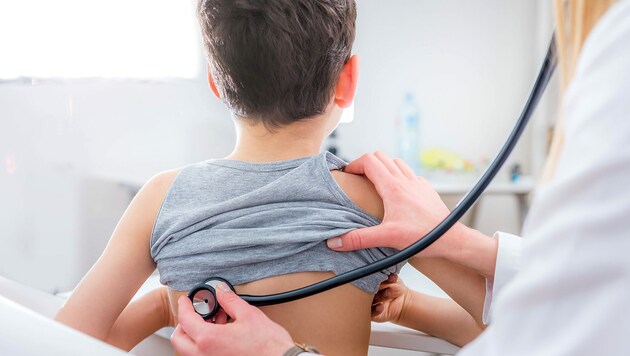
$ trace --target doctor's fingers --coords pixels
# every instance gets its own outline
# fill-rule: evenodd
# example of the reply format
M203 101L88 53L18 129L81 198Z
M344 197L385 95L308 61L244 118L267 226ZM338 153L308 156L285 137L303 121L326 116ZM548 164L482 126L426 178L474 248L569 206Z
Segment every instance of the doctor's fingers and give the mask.
M398 177L405 176L404 172L403 172L395 161L395 160L389 157L388 155L381 151L376 151L375 153L374 151L374 156L379 159L382 163L394 177Z
M225 283L219 282L217 285L216 292L217 300L224 311L232 318L236 320L241 320L252 319L263 315L262 311L246 302L232 291Z
M393 161L397 166L403 174L406 177L413 180L417 179L417 177L415 173L402 159L396 158Z
M359 158L353 161L347 166L344 168L344 172L359 175L365 175L372 183L381 197L393 188L391 187L398 186L397 177L403 176L401 172L396 175L392 174L385 164L374 154L369 153L370 154L365 154Z
M379 158L373 153L367 153L349 163L344 169L344 172L353 174L364 175L368 177L387 177L392 175L387 168Z
M378 247L389 247L399 249L404 248L403 243L390 237L394 234L392 232L396 227L391 227L386 224L381 224L374 226L353 230L341 236L333 238L327 240L327 247L336 251L352 251L362 249Z
M179 323L178 328L183 330L180 330L195 341L208 334L207 328L213 325L208 323L198 314L194 310L191 302L186 296L181 296L178 301L178 319Z
M226 312L222 309L219 309L217 312L216 316L215 314L214 324L217 324L222 325L228 323L229 319L229 317Z
M184 356L197 354L198 349L196 344L193 339L184 332L179 324L171 336L171 343L178 354Z

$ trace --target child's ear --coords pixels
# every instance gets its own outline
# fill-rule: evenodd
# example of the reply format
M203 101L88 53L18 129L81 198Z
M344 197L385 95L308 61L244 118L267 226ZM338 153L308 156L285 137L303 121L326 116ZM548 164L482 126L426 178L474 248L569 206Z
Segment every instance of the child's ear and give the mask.
M356 55L353 55L343 67L335 91L335 103L341 108L345 108L351 105L355 95L358 81L359 59Z
M211 69L209 64L208 63L207 70L207 79L210 87L215 96L220 100L221 100L221 97L219 92L213 79Z

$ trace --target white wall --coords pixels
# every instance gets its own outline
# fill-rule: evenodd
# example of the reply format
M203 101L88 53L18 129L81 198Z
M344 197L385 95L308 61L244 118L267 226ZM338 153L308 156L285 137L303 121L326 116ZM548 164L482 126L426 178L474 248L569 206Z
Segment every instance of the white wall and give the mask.
M128 200L127 191L119 186L117 182L140 184L157 172L211 157L223 156L229 153L233 140L233 127L227 111L211 94L200 71L199 79L156 82L97 81L93 80L67 82L43 81L39 84L17 83L0 85L0 207L0 275L47 290L63 290L73 287L99 254ZM15 160L16 172L9 174L5 159ZM110 216L104 222L101 215Z
M421 110L422 145L446 147L476 160L482 157L492 157L512 125L531 86L541 57L536 36L536 5L530 0L488 0L468 1L446 0L399 0L385 3L377 0L359 0L358 33L354 52L361 57L360 87L356 101L356 118L352 124L342 126L339 131L343 150L349 156L355 156L367 150L382 149L391 154L396 154L394 121L406 91L412 91ZM528 148L521 145L517 158L526 164L524 157Z

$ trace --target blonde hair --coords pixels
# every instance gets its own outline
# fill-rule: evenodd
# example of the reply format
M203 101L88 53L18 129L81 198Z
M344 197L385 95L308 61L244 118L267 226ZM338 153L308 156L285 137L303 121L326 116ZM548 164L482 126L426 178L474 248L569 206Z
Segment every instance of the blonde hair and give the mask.
M617 0L555 0L556 26L556 38L560 67L562 75L562 86L565 90L571 82L581 50L588 36L600 19ZM548 158L543 171L542 181L548 181L553 177L559 156L562 150L564 139L562 132L563 121L561 115L556 124Z

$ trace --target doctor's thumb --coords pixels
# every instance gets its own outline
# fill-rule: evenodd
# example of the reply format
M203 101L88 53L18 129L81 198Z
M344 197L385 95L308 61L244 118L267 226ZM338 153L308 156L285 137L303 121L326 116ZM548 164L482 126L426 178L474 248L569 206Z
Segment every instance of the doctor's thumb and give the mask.
M228 285L222 282L219 282L216 287L216 294L217 300L222 309L233 319L241 319L247 316L253 312L255 313L259 310L249 304L232 291Z
M354 230L338 237L332 238L327 240L327 247L336 251L351 251L374 247L389 247L384 245L384 238L386 238L383 230L380 225Z

